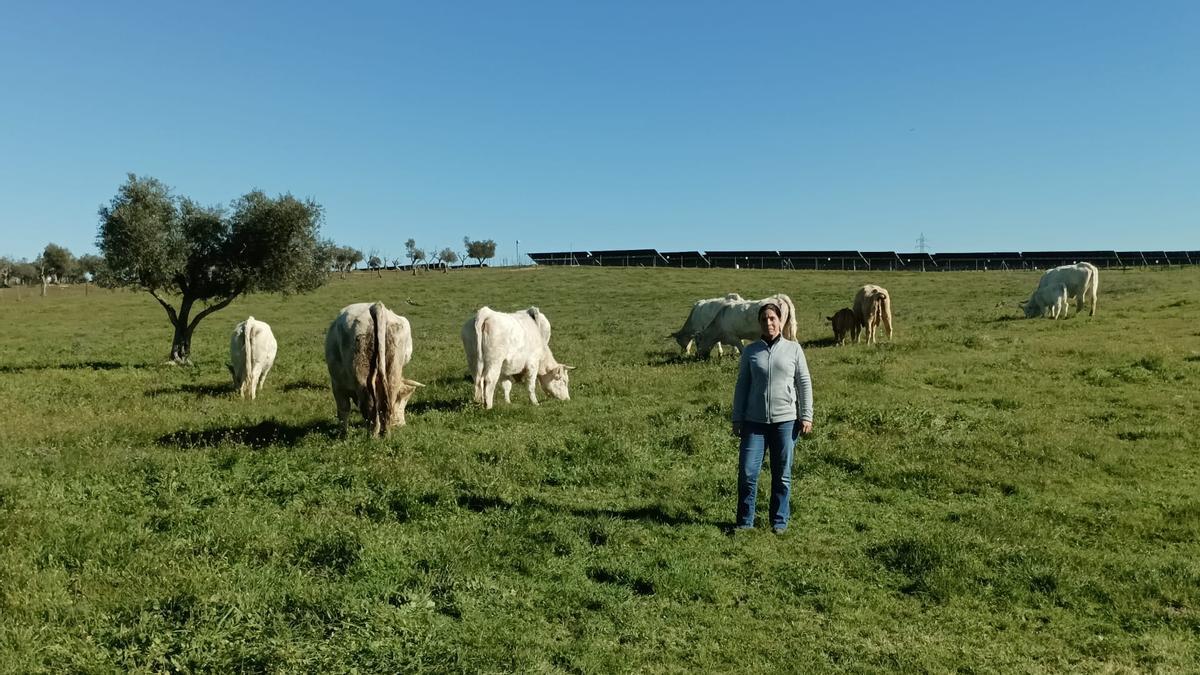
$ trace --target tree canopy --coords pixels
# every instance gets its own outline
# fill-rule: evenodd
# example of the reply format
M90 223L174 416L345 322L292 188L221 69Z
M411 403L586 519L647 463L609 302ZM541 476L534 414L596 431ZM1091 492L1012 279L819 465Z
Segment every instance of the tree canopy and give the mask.
M496 244L494 240L471 240L468 235L463 239L467 257L476 259L482 267L485 260L495 257Z
M241 294L256 292L300 293L314 290L326 281L331 245L318 237L323 214L321 206L312 200L300 200L287 193L273 198L256 189L235 200L228 211L222 206L202 206L185 197L179 197L157 179L130 174L110 203L101 207L97 244L107 263L106 281L110 284L145 289L161 304L176 329L170 358L177 362L189 361L191 336L200 319L225 307ZM196 302L203 304L194 317L190 316ZM173 305L171 296L179 296L178 309Z
M405 243L406 255L410 260L414 276L417 271L417 262L426 259L426 252L422 249L416 246L414 238L409 238Z

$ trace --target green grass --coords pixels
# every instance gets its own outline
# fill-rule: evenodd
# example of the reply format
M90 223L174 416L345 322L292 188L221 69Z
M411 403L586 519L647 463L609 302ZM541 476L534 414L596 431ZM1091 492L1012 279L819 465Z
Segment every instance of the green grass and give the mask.
M1200 426L1200 269L1102 272L1099 313L1057 321L1016 319L1037 273L877 273L579 269L534 269L352 277L301 297L251 296L203 321L193 340L195 367L166 366L172 332L161 309L144 293L52 289L48 298L0 293L0 668L13 672L162 670L269 671L796 671L1200 671L1200 507L1196 431ZM727 431L736 359L681 359L666 335L681 325L691 301L732 291L752 298L783 291L795 299L815 385L815 433L797 445L792 527L782 538L764 529L731 538L737 450ZM412 321L416 350L406 375L427 384L409 404L409 424L384 441L372 441L360 419L347 439L338 438L322 355L323 332L342 305L377 298ZM477 306L516 310L534 302L551 318L555 355L572 366L572 400L531 407L515 386L514 404L486 412L472 405L458 330ZM249 314L271 323L280 344L278 362L257 402L234 400L225 367L229 331ZM824 317L846 304L863 282L881 283L893 293L897 339L874 347L834 347Z

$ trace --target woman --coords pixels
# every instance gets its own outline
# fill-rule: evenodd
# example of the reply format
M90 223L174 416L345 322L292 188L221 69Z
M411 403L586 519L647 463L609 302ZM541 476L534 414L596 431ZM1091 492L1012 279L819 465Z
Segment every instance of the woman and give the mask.
M770 512L772 530L777 535L786 531L790 515L791 466L796 435L811 433L813 405L811 381L804 352L798 343L783 338L779 305L769 302L763 304L758 314L762 338L746 347L742 354L733 399L732 434L740 439L739 450L738 501L735 530L751 529L754 523L757 481L761 471L765 450L769 450L772 481Z

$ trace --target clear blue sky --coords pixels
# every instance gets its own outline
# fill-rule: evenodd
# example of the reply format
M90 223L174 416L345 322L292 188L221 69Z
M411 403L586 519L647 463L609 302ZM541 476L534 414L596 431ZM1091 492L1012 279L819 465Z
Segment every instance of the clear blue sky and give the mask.
M463 235L497 240L499 259L520 251L630 247L909 250L923 231L934 250L1200 249L1200 1L1149 2L590 2L547 2L279 3L167 2L5 3L0 10L0 254L32 257L50 240L80 253L94 250L97 207L112 198L127 172L154 176L203 203L225 203L253 188L311 197L326 206L325 234L340 243L397 257L409 236L427 249L460 244Z

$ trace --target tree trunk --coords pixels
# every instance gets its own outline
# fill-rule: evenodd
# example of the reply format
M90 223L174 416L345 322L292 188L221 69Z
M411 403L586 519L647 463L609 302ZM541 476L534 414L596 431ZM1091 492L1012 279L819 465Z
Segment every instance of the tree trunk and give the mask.
M42 282L41 287L41 296L44 297L47 295L48 279L45 275L41 277Z
M170 359L176 364L181 365L190 363L190 348L193 329L184 319L175 323L175 327Z

